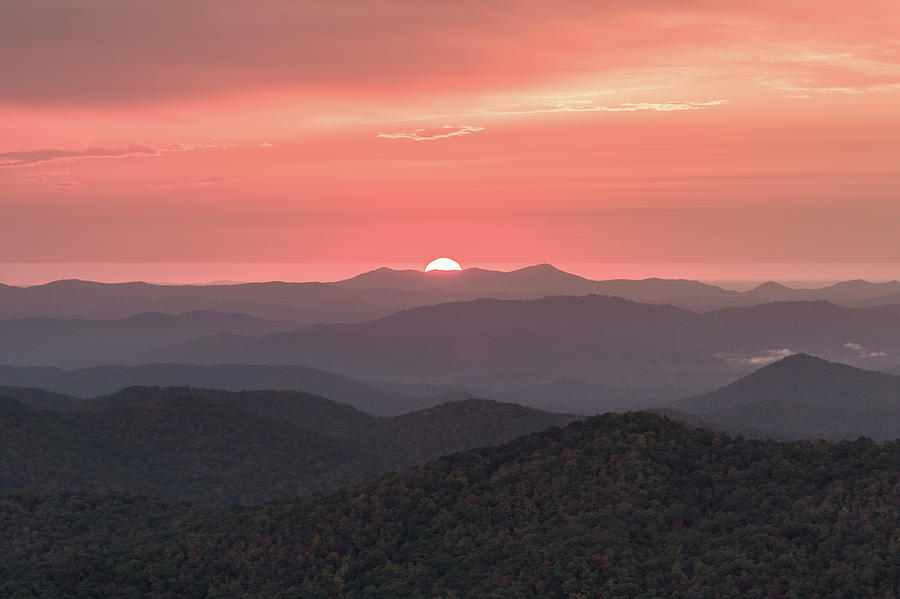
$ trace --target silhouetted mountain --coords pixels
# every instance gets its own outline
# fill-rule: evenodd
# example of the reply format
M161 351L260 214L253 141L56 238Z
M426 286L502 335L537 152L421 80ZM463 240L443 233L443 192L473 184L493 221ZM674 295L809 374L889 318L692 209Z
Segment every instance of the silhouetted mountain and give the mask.
M334 283L295 283L275 282L201 285L157 285L140 282L109 284L75 280L66 280L25 288L0 285L0 318L119 319L145 312L179 313L201 311L248 314L263 319L307 324L323 322L359 322L380 318L400 310L418 306L489 297L503 299L533 299L555 295L610 295L647 303L676 305L691 310L707 311L724 307L753 305L771 301L803 301L824 300L845 305L878 305L900 302L900 282L872 283L864 281L849 281L818 289L793 289L774 283L768 283L748 292L737 292L692 280L651 278L640 280L591 280L542 264L507 272L473 268L458 272L399 270L382 268Z
M516 436L574 420L575 416L548 413L484 400L471 400L445 405L397 418L376 418L354 408L306 393L278 391L230 392L185 388L133 387L105 397L82 401L73 409L55 412L32 409L10 398L0 399L0 489L61 489L98 491L125 490L210 504L257 502L334 486L429 459L450 451L503 442Z
M782 438L853 438L863 435L880 439L900 438L900 377L861 369L798 353L767 366L727 386L715 391L669 404L672 409L701 416L705 421L734 432L758 431Z
M299 328L296 323L267 321L241 314L226 314L214 312L192 312L176 315L153 313L145 313L118 320L62 320L45 318L0 320L0 363L23 365L81 366L109 363L121 364L134 361L149 348L168 345L217 334L260 335Z
M384 288L409 290L440 289L454 290L486 297L499 297L512 294L536 294L540 296L569 294L582 295L593 293L596 282L558 269L549 264L541 264L506 272L475 268L468 268L462 271L439 271L425 272L414 270L399 270L381 268L334 284L339 287L358 290Z
M862 280L842 281L822 288L804 288L796 289L771 281L762 284L742 294L743 297L762 302L785 301L813 301L820 300L850 306L864 303L893 294L900 294L900 282L896 281L880 283L874 283ZM897 302L879 300L869 305L883 305Z
M714 298L721 299L736 296L736 292L726 290L696 281L652 278L641 280L628 280L624 279L597 281L584 278L558 269L549 264L540 264L508 272L471 268L460 271L433 271L428 273L412 270L397 270L382 268L336 283L340 287L359 290L388 288L409 290L442 289L463 292L477 296L501 299L532 299L554 295L588 295L595 294L617 296L653 303L678 303L680 299L689 303L692 298L701 298L704 306Z
M20 494L1 497L0 555L8 573L0 590L11 596L91 596L418 597L892 597L897 587L900 524L895 503L900 457L897 444L876 445L867 439L839 444L744 441L651 415L633 414L603 416L523 437L502 446L457 453L404 472L390 474L339 490L263 506L209 510L126 495Z
M751 297L760 301L760 303L779 301L790 301L796 299L796 290L774 281L768 281L757 286L743 293L744 297Z
M375 415L388 415L408 412L432 405L440 400L423 397L411 397L397 391L391 391L337 374L295 365L278 366L227 364L203 366L187 364L147 364L139 366L104 366L70 370L42 367L16 367L0 365L0 384L37 387L82 398L89 398L112 393L126 387L143 385L186 386L234 391L274 389L303 391L329 397Z

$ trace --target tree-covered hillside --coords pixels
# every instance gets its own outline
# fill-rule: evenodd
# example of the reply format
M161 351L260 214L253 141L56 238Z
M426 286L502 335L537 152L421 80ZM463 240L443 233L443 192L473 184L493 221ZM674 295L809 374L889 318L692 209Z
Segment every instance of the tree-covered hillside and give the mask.
M539 597L897 597L900 573L900 443L878 445L864 439L842 443L746 441L645 413L603 416L519 438L503 446L466 451L415 468L302 499L252 507L215 510L176 505L131 496L7 495L0 502L0 593L13 596L288 597L384 598Z
M307 393L280 391L231 392L186 388L135 387L95 400L83 400L67 411L36 410L11 399L0 400L0 490L39 490L128 491L206 504L255 503L337 486L463 449L504 442L519 435L570 422L576 417L483 400L453 402L401 417L376 418L349 406Z

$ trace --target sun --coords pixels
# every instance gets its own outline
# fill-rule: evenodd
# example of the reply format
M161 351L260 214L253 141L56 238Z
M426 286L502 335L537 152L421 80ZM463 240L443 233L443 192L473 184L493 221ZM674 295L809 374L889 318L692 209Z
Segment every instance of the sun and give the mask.
M440 271L461 271L462 269L459 263L449 258L442 257L431 261L425 268L425 272L437 270Z

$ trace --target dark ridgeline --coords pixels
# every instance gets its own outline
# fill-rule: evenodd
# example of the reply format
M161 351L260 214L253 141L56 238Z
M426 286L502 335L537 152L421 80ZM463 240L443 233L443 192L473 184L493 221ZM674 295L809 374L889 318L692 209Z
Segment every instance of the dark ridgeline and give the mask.
M306 393L278 391L230 392L185 388L134 387L94 400L82 400L62 411L36 410L7 397L0 406L0 490L57 489L104 491L124 490L207 504L255 503L336 486L466 448L499 443L529 432L571 422L576 416L548 413L515 405L482 400L454 402L393 418L376 418L347 405Z
M501 446L457 453L420 466L326 493L261 506L212 510L127 495L15 494L0 497L1 592L13 596L125 596L222 597L245 596L300 597L686 597L893 597L900 583L900 511L896 506L900 471L900 446L861 440L843 443L747 441L646 414L605 415L523 437Z

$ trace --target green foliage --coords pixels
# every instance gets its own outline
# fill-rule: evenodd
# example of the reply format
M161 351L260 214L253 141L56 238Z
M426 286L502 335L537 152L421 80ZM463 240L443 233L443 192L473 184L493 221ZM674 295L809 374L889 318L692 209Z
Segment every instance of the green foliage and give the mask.
M262 506L213 510L126 496L10 495L0 499L0 596L285 597L565 597L896 597L900 579L900 444L801 442L781 443L733 438L644 413L599 417L517 439L505 445L457 453L404 472L388 474L353 486Z

